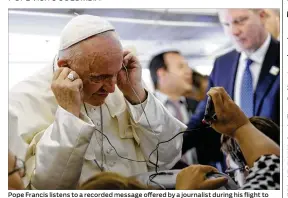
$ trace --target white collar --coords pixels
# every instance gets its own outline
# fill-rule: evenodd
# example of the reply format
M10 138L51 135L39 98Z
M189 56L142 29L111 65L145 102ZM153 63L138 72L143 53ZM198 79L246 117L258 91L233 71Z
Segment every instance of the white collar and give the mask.
M247 60L245 59L249 58L255 62L261 65L262 65L263 62L267 51L268 50L271 39L271 35L269 33L266 39L263 44L262 44L260 48L259 48L254 52L250 54L243 52L241 54L241 58L239 59L243 60Z

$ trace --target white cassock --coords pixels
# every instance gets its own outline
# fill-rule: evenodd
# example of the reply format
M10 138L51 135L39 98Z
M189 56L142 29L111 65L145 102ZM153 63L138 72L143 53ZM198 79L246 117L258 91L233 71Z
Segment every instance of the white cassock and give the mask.
M9 92L9 110L12 115L9 121L16 125L16 131L8 131L22 137L28 146L26 157L27 173L23 181L28 189L75 189L78 184L83 182L98 172L100 172L99 165L103 165L105 171L112 171L128 176L156 169L153 164L144 162L135 162L120 158L116 153L117 151L120 156L140 161L147 161L151 152L155 149L158 142L168 140L181 131L186 129L185 125L173 117L149 91L146 101L142 103L151 126L151 129L140 105L131 105L124 97L122 93L117 87L114 93L109 94L101 108L103 113L102 125L104 133L116 150L115 151L106 138L102 139L101 133L95 129L101 130L101 123L100 108L86 104L87 113L82 105L80 118L76 117L59 106L50 87L53 75L53 64L18 84ZM161 145L158 150L159 154L158 166L162 169L170 169L181 158L182 134L169 142ZM156 163L156 152L149 158L152 162ZM20 146L19 150L25 149Z

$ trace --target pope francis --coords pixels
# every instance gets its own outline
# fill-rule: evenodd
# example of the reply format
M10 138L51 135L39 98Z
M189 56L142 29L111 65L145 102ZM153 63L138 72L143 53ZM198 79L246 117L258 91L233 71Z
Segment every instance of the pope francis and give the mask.
M159 142L168 140L181 131L185 130L186 126L172 116L168 112L152 94L145 90L141 80L141 67L137 59L131 52L123 50L118 37L112 25L101 18L89 15L81 15L72 19L65 27L61 33L59 51L54 63L15 86L9 93L9 113L13 114L8 121L13 124L17 130L8 132L23 139L27 145L26 160L27 172L23 182L27 189L75 189L77 185L81 183L100 171L113 171L129 176L155 169L156 152L149 156ZM159 169L169 169L181 158L182 136L180 135L172 140L158 147L158 161ZM25 146L17 146L18 151L22 152Z

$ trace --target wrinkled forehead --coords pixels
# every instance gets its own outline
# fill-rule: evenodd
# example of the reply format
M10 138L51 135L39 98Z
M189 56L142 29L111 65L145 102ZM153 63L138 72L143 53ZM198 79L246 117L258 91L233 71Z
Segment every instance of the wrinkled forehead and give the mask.
M121 69L123 60L123 54L122 52L114 51L111 50L111 51L102 52L89 54L90 55L86 56L86 61L88 65L90 73L101 74L106 74L113 75Z
M253 11L250 9L220 9L218 13L219 18L220 22L232 23L233 22L236 20L238 20L243 17L249 17L252 13Z
M81 55L82 56L76 57L80 63L81 64L85 64L91 72L95 73L96 71L102 73L112 72L119 69L120 66L121 68L123 57L123 51L122 46L119 40L116 36L112 34L113 35L96 36L87 40L80 45Z

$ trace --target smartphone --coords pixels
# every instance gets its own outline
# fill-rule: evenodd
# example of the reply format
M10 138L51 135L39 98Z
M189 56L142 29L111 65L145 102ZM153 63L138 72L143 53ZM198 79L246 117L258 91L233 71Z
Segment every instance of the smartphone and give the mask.
M207 125L211 125L213 121L217 120L217 117L215 111L213 102L211 97L209 96L208 96L205 110L204 117L202 121L202 123Z

